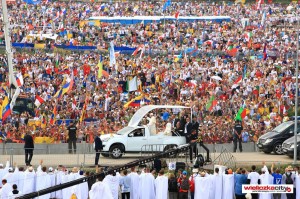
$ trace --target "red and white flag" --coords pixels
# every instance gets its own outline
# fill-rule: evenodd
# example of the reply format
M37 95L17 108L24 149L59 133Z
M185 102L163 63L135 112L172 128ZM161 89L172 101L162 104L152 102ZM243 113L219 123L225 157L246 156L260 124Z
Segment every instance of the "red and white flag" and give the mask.
M175 18L178 19L180 12L178 10L175 14Z
M240 84L238 83L242 82L242 75L238 77L234 83L235 84Z
M35 102L36 107L38 107L43 103L46 101L41 97L38 95L36 95Z
M74 97L72 104L72 109L75 110L77 106L76 105L76 101Z
M24 83L23 77L21 73L18 73L16 77L16 80L18 87L21 87Z

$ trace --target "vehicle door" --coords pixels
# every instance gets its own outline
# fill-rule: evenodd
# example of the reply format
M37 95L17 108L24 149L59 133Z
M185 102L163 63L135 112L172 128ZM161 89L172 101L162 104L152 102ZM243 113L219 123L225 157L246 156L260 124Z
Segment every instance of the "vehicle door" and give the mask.
M148 149L149 151L156 152L163 151L163 150L165 146L163 145L164 141L165 138L166 140L166 135L165 135L162 133L161 133L154 135L150 135L150 132L148 135L148 146L149 144Z
M283 132L282 136L283 139L281 140L285 141L286 139L290 139L289 138L294 136L294 128L295 128L294 124L292 125L286 129L284 133ZM298 133L299 131L299 125L298 127Z
M143 128L138 128L140 129L136 129L129 133L127 139L127 151L136 151L140 152L143 145L147 145L148 144L147 139L145 136L145 129Z

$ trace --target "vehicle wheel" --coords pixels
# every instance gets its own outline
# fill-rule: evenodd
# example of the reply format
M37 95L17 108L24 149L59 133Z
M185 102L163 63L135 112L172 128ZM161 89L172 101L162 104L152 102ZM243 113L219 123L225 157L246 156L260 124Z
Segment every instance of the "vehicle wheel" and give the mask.
M123 154L122 147L119 145L115 145L111 147L110 150L110 156L115 159L117 159L121 158Z
M282 148L282 144L278 143L277 142L274 146L273 150L275 154L280 155L284 154L283 153Z
M102 156L107 158L108 156L109 158L109 153L105 152L107 153L101 153Z
M173 147L178 147L175 145L167 145L164 149L163 153L164 152L165 152L169 150L175 148ZM176 154L172 155L168 156L168 157L172 158L176 157Z

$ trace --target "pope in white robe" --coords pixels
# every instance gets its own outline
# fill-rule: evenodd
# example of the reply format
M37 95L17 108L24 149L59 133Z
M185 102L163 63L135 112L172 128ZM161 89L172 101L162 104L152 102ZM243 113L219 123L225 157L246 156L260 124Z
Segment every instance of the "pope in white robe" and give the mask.
M148 173L150 171L146 171L148 172L140 175L139 195L139 198L142 199L154 199L155 197L155 187L154 183L155 179L153 175L150 173Z
M108 184L114 199L118 199L119 191L119 177L115 175L116 176L110 175L108 175L104 178L103 183Z
M155 180L155 193L156 199L167 199L168 197L168 177L164 176L163 172L162 174L160 173L158 177Z
M36 191L39 191L43 189L49 188L51 185L51 181L50 176L44 171L46 171L45 168L42 168L42 165L39 165L38 169L37 167L36 178ZM37 197L40 199L48 199L50 198L50 194L51 193L47 194Z
M136 173L134 168L132 168L131 171L131 173L127 175L129 176L131 180L130 193L130 199L139 199L139 190L140 176Z
M222 199L233 199L234 197L234 175L232 174L223 174L222 178L223 180L223 184L222 188L223 186L222 193Z
M150 115L151 118L147 118L149 122L148 124L149 130L151 135L156 135L156 118L153 114L152 112Z
M35 185L36 175L34 169L33 171L33 167L29 167L24 173L25 173L25 179L22 193L25 194L27 194L35 191Z
M210 199L222 199L222 185L223 187L222 182L223 184L222 179L222 175L220 174L215 173L215 174L210 176L211 178L211 188Z
M92 185L91 190L89 192L89 198L92 199L114 199L110 190L109 185L104 183L105 182L98 181Z
M202 173L200 178L199 174L198 176L194 178L195 188L194 198L197 199L207 198L208 199L210 198L211 191L210 191L212 188L212 176L208 175L207 175L204 173Z

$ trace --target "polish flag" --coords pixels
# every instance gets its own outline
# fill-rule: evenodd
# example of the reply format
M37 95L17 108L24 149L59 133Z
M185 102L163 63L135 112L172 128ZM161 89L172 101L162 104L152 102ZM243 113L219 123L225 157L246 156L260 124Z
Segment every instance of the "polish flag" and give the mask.
M136 56L138 53L142 48L142 46L138 46L140 47L137 47L135 51L133 52L132 56Z
M242 80L242 76L239 76L235 82L233 83L235 84L239 84Z
M36 95L35 102L36 107L38 107L43 103L46 101L41 97L38 95Z

